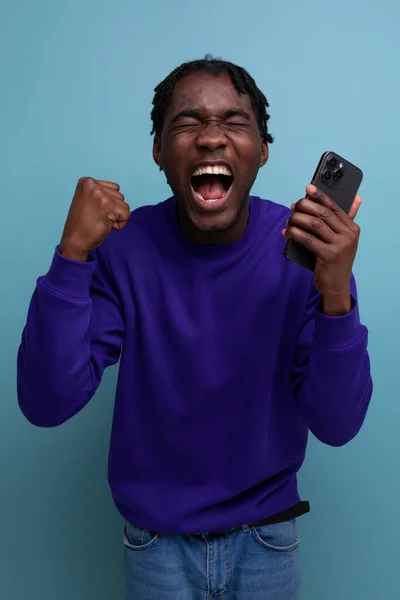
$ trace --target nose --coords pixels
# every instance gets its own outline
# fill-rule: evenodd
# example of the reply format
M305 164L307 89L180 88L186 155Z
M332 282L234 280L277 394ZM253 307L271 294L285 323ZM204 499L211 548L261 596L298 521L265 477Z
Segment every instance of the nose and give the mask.
M202 129L197 138L197 144L198 148L202 149L206 149L212 151L225 148L227 144L226 138L221 128L218 124L206 124Z

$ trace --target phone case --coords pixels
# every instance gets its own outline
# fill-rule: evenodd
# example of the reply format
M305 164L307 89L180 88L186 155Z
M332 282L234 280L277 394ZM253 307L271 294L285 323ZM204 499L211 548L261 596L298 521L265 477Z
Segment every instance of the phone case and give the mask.
M363 175L362 171L357 167L334 152L330 151L323 154L319 162L311 182L317 187L323 191L348 214L362 181ZM286 258L308 269L314 271L316 259L314 253L299 243L291 239L287 241L284 251Z

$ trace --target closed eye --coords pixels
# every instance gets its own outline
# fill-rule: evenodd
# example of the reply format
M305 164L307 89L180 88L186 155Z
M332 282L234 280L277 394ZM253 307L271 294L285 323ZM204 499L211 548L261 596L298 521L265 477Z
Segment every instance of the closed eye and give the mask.
M234 129L238 130L247 129L251 126L250 123L241 121L226 121L224 125L230 129Z
M173 117L172 121L172 125L177 127L188 126L194 126L200 124L201 118L199 111L190 109L188 110L184 110Z
M195 121L190 121L192 122L184 122L176 123L172 126L171 126L169 130L170 132L189 131L200 126L201 125L200 123Z

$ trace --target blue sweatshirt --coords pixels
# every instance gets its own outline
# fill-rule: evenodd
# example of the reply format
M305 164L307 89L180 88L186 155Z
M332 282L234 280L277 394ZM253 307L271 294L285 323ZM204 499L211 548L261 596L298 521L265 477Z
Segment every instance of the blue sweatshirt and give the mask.
M179 534L220 530L269 517L299 502L296 475L304 459L309 429L320 441L333 446L343 445L354 437L363 423L372 392L366 328L360 323L354 279L352 285L354 308L342 317L326 317L319 311L320 295L313 286L313 274L283 257L284 239L280 232L291 211L272 202L251 197L248 227L240 240L230 245L201 246L191 243L178 228L175 199L135 210L125 230L113 232L87 263L69 260L56 251L49 272L38 280L29 310L18 357L18 393L20 406L27 419L37 426L50 427L63 423L86 405L100 384L104 369L120 360L109 460L109 480L115 504L124 518L148 530Z

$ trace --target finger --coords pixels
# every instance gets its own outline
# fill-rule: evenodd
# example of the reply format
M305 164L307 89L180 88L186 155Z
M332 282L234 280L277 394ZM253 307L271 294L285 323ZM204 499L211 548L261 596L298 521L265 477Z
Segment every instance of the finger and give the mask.
M349 220L349 217L338 204L337 204L324 192L322 190L311 184L309 184L306 189L308 197L314 200L320 204L330 209L332 213L334 213L343 224L348 224Z
M325 221L325 220L316 216L300 212L294 212L288 223L288 228L295 227L303 230L304 231L308 231L326 243L333 243L336 234L332 229Z
M131 217L131 213L130 208L128 204L124 202L116 202L111 208L107 215L107 218L111 224L113 228L118 229L122 229Z
M112 228L118 231L123 229L125 227L129 220L129 217L128 219L119 221L114 221L112 224Z
M111 190L112 189L108 189L107 192L112 199L120 202L124 202L125 200L125 198L123 194L117 191Z
M345 229L345 225L331 209L324 205L307 198L303 198L296 203L293 214L302 213L315 217L323 221L336 233L343 233Z
M111 182L103 180L97 180L98 183L103 186L113 190L118 191L120 190L120 185L114 182Z
M349 217L354 220L362 203L362 199L361 196L357 195L355 198L349 213Z
M115 189L110 187L105 186L101 186L103 187L102 193L108 198L112 201L124 202L125 198L123 194Z
M121 214L113 215L110 219L111 225L113 229L120 230L124 228L128 222L131 216L131 213L127 214Z
M309 232L294 226L287 228L284 232L285 237L289 239L296 241L302 245L316 254L316 256L324 256L326 253L328 248L328 244L319 239L311 233Z

